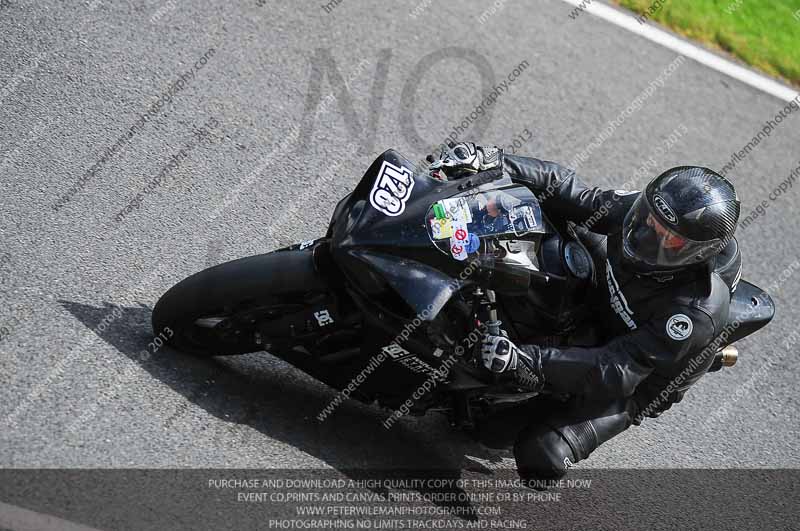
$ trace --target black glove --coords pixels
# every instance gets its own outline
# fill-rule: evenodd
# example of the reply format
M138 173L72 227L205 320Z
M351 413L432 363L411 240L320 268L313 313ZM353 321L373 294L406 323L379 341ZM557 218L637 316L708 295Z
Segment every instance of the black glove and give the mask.
M428 171L438 174L441 170L447 177L457 178L494 168L500 167L502 158L502 150L496 147L488 147L478 146L470 141L456 144L449 144L448 148L443 147L437 159L434 155L429 155L427 159L431 164Z
M505 331L502 336L488 335L483 339L482 356L483 362L486 368L495 373L512 373L516 384L528 391L535 392L541 391L544 385L544 378L541 363L541 354L538 347L534 345L526 346L524 350L519 348L505 336Z

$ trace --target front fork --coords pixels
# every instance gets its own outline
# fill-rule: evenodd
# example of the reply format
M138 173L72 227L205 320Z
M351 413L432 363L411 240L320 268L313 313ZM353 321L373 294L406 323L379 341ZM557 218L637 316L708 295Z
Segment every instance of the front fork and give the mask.
M473 292L473 317L478 330L482 336L489 335L497 336L502 334L502 321L498 320L497 302L495 290L488 289L484 290L479 287ZM481 341L477 341L473 351L474 359L478 364L482 365L482 361L480 357Z
M487 334L500 335L502 322L498 318L496 295L495 291L488 289L484 290L479 287L473 292L473 317L476 327L475 331L468 336L468 340L477 331L480 336L471 346L471 351L465 357L472 360L479 368L484 368L481 352L483 336ZM450 419L451 426L461 429L469 430L475 427L472 399L473 391L462 391L452 394L452 411Z
M486 289L486 297L489 303L489 320L486 324L488 333L490 335L496 336L501 334L501 327L502 323L498 318L496 303L496 293L492 290Z

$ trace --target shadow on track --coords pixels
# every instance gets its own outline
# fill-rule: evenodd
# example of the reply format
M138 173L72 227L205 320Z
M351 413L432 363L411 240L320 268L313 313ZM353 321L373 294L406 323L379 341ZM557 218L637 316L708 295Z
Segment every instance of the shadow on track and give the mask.
M459 433L443 429L448 438L434 447L421 433L410 430L402 422L387 430L382 424L387 412L349 400L343 404L327 419L319 422L317 415L331 400L333 393L330 389L265 352L237 356L200 359L163 347L152 354L150 325L151 309L145 305L126 307L110 304L96 306L61 300L61 305L103 340L188 401L224 421L250 426L271 438L287 443L321 460L352 479L461 478L462 469L489 475L493 472L465 454L496 462L498 458ZM169 429L189 408L180 408L163 422ZM442 506L469 507L469 502L441 503ZM419 492L442 492L442 489L423 489ZM460 493L462 489L451 489L450 492Z

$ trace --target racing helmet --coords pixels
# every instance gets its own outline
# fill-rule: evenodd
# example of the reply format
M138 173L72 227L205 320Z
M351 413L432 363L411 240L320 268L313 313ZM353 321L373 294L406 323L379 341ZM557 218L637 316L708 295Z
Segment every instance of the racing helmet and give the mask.
M733 236L737 223L740 210L740 203L732 183L717 173L707 168L694 166L683 166L669 169L651 181L634 203L624 219L623 228L623 257L636 271L644 273L655 273L676 271L698 264L705 263L716 256L728 243Z

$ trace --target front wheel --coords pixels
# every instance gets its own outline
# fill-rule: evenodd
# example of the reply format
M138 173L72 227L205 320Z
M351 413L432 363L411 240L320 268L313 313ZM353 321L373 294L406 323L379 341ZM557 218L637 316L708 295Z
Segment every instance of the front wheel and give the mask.
M153 309L152 320L154 335L168 336L167 342L177 350L199 356L235 355L269 349L273 342L286 343L296 331L290 323L286 329L268 325L286 319L286 315L294 315L306 311L310 301L327 291L325 283L315 269L312 250L287 249L263 255L252 256L215 266L195 274L176 284L161 297ZM264 337L264 329L277 330L280 337Z

